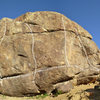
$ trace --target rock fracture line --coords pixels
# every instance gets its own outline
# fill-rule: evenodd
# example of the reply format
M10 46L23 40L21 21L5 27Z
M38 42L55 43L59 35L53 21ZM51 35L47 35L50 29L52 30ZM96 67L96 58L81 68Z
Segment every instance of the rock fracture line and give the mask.
M34 35L32 33L32 54L33 58L35 65L34 63L35 67L34 74L33 79L34 77L33 81L35 82L36 73L37 69L37 64L34 51ZM26 26L30 29L31 34L32 32L32 30L28 24L26 22Z
M64 23L64 20L62 16L62 23L64 30L64 48L65 56L65 60L66 66L70 67L70 64L67 57L67 51L66 53L67 48L66 45L67 41L66 36L66 31Z

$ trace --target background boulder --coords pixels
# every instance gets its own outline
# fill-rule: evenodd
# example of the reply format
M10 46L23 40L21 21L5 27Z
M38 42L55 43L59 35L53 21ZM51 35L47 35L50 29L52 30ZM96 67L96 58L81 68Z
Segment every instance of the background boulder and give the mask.
M15 19L4 18L0 20L0 79L0 93L7 95L16 96L23 96L34 95L47 92L47 93L51 93L55 90L60 90L63 92L67 92L71 89L72 89L74 85L81 84L87 84L87 83L96 81L98 79L100 63L100 52L98 48L92 39L92 36L84 29L76 23L72 21L63 15L55 12L43 11L41 12L29 12Z

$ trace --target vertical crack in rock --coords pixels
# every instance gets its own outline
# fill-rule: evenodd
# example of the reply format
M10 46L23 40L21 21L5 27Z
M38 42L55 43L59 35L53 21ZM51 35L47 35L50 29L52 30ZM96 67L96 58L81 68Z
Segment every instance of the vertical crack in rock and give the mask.
M6 26L7 28L6 24L6 20L5 22L4 30L3 37L1 39L0 44L1 46L3 39L4 41L4 39L6 32Z
M33 80L35 83L35 79L37 68L37 64L34 52L34 35L32 33L32 54L33 58L35 65L34 63L35 67L35 68ZM32 30L28 24L26 22L26 26L30 29L31 34L32 32Z
M66 66L70 67L68 66L70 66L67 56L66 49L66 42L67 44L66 37L66 30L65 32L66 28L65 30L64 20L62 16L62 23L64 30L64 39L65 37L64 42L64 48L65 56L65 60Z
M78 33L78 29L76 27L75 30L77 32L75 32L80 42L81 47L82 47L86 57L87 61L90 66L91 67L97 71L100 71L100 69L97 68L92 65L88 57L87 51L86 50L81 39L80 35Z

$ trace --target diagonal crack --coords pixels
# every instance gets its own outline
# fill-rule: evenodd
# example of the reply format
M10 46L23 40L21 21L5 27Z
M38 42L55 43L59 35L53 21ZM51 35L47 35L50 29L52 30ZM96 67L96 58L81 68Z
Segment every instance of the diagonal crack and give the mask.
M17 73L15 74L6 76L2 76L0 79L3 79L15 77L22 75L22 73Z

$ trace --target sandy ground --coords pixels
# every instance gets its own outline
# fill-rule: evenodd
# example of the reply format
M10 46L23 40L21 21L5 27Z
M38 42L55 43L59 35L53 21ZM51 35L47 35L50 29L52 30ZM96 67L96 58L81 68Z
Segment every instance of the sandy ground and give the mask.
M10 97L2 95L0 95L0 100L100 100L100 90L97 90L93 88L97 85L96 83L94 84L92 83L87 85L82 85L74 87L74 89L72 89L69 93L61 94L56 97L46 96L44 99L42 96L38 97L40 96L35 97L37 96L33 97Z

